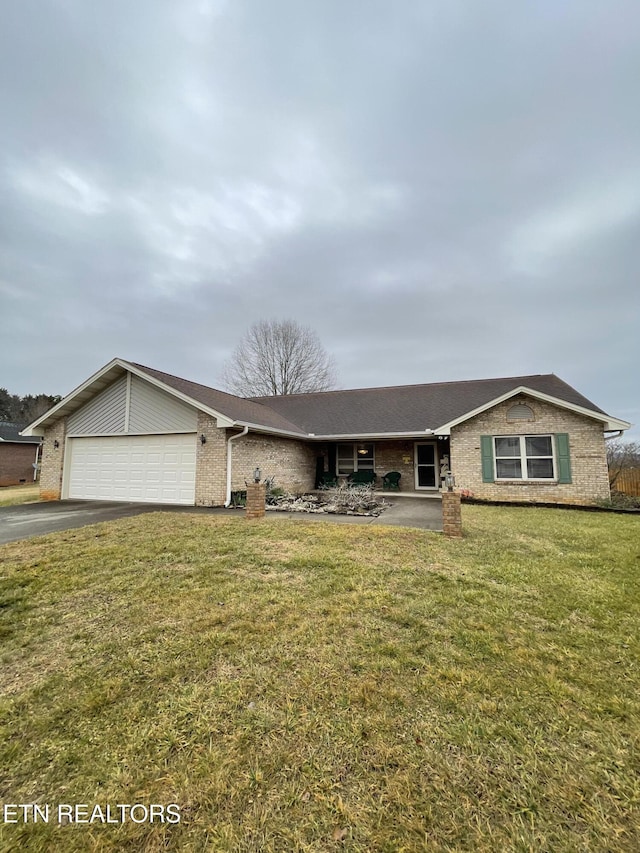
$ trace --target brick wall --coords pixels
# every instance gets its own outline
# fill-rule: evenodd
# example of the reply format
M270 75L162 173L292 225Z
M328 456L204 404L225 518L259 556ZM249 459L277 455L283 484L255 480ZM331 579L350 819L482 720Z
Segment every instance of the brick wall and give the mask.
M374 455L375 471L378 478L375 488L382 488L382 476L391 471L397 471L401 473L400 486L400 491L415 491L414 458L414 441L375 441L374 446ZM405 457L409 461L405 463Z
M232 490L245 490L245 481L252 482L255 467L260 467L262 478L275 477L274 485L296 495L313 489L315 485L316 457L319 453L319 449L297 440L251 433L232 443Z
M46 429L42 448L40 480L40 500L59 500L61 496L64 454L66 438L66 418L62 418ZM60 443L58 448L53 447L56 440Z
M450 440L451 464L458 489L470 489L475 497L492 500L571 503L588 505L610 496L606 455L602 425L584 416L523 395L505 402L452 429ZM483 483L482 478L480 435L528 435L569 433L572 484L547 483L507 482ZM507 419L508 410L522 399L534 412L534 421L514 422Z
M197 425L196 472L195 504L199 506L223 506L226 498L226 436L227 430L217 427L216 419L203 413L199 413ZM200 440L201 434L206 436L206 443L202 444Z
M14 442L0 442L0 486L18 485L22 482L28 484L34 482L34 473L33 464L36 459L37 444Z

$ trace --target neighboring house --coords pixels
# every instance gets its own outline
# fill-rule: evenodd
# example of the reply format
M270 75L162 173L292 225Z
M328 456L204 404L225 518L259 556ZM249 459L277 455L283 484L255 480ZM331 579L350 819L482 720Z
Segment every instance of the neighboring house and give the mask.
M41 438L37 436L24 436L20 434L20 425L7 422L0 422L0 487L31 483L37 478L38 456L41 442Z
M284 489L301 493L314 488L322 471L344 476L355 470L373 470L379 478L392 470L401 472L401 492L436 494L441 486L441 471L448 458L458 488L471 490L478 499L589 504L610 497L604 434L629 428L630 423L611 417L553 374L245 399L121 359L114 359L25 430L23 436L44 436L41 481L42 499L73 498L219 506L229 502L231 491L243 489L257 467Z

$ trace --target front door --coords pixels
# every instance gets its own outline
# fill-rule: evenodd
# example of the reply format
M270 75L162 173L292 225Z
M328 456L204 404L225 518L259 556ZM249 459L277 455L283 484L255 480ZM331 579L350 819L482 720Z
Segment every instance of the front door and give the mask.
M415 447L415 483L416 489L435 489L439 487L437 465L437 452L435 442L416 442Z

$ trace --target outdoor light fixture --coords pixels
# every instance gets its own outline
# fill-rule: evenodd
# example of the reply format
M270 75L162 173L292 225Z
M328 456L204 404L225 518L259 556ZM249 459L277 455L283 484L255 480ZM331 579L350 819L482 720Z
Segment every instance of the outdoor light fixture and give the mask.
M200 441L203 446L206 443L207 439L205 434L201 434L200 437Z
M455 484L455 480L454 476L451 472L447 472L445 476L445 484L448 491L452 491Z
M59 446L59 442L56 438L53 443L54 449L58 449L60 445Z
M253 474L254 481L255 483L259 483L261 478L261 471L259 467L256 467Z

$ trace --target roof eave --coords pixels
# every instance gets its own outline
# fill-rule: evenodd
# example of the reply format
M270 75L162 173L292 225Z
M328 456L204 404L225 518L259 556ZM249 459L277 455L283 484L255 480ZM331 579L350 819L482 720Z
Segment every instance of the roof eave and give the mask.
M310 439L316 441L333 441L374 440L387 440L413 438L419 438L433 435L435 431L428 429L423 430L418 430L398 432L353 433L331 434L325 434L319 435L313 434L309 434Z
M394 432L325 434L306 433L283 430L245 421L236 421L232 426L239 428L247 427L253 432L264 434L282 435L282 436L311 442L332 441L385 440L413 438L419 438L434 435L433 431L428 429L415 431L401 432Z

